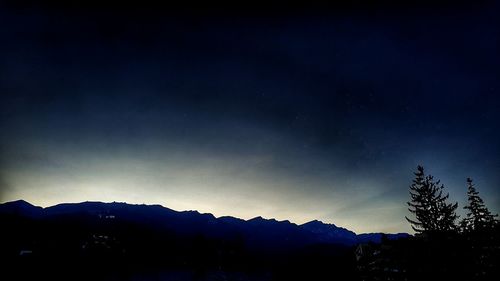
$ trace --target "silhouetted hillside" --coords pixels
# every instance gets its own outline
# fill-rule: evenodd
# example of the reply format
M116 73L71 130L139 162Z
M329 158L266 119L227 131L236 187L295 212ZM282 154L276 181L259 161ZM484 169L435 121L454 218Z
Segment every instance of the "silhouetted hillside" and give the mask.
M246 221L231 217L216 218L212 215L191 211L178 212L158 205L134 205L123 203L86 202L74 204L61 204L46 208L35 207L24 200L0 204L2 257L7 263L10 273L17 275L16 279L29 279L35 275L55 279L78 278L82 279L129 280L218 280L222 278L240 280L285 280L323 276L334 271L354 279L356 275L353 250L358 241L377 241L381 234L357 235L351 231L318 221L312 221L302 225L258 217ZM80 272L75 277L74 272Z

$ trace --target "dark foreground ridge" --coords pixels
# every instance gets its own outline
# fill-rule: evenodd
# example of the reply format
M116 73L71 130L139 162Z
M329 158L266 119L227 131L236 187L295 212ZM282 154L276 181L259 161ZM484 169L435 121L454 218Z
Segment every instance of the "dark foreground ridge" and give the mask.
M36 207L23 200L0 204L0 257L2 261L2 280L219 280L403 280L500 280L500 223L487 228L470 231L429 231L418 235L373 233L357 235L352 231L316 220L300 225L289 222L259 217L247 220L230 217L217 218L212 215L191 211L178 212L158 205L134 205L123 203L86 202L74 204L61 204L46 208Z
M346 229L315 220L302 225L258 217L246 221L232 217L215 217L211 214L202 214L196 211L176 211L157 205L135 205L123 203L86 202L71 204L61 204L46 208L36 207L24 200L0 204L2 260L6 261L8 271L16 280L33 278L103 280L263 280L316 279L329 274L348 277L342 280L356 280L356 266L354 250L359 243L379 243L383 236L389 240L408 237L408 234L366 234L358 235Z
M259 217L247 220L230 217L217 218L210 214L202 214L196 211L179 212L157 205L134 205L123 203L86 202L74 204L61 204L46 208L35 207L24 200L0 204L0 245L3 274L10 280L254 280L477 280L499 280L500 240L500 228L497 224L491 228L472 232L429 232L420 235L371 233L358 235L346 229L315 220L301 225Z

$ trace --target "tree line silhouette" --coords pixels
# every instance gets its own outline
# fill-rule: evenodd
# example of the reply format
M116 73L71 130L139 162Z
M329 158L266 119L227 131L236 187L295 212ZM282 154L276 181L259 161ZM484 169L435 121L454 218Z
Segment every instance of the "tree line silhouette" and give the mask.
M418 166L415 174L415 178L410 188L410 193L411 201L407 202L409 206L409 211L416 217L412 219L405 217L417 234L422 234L436 232L459 232L466 233L491 230L498 224L497 215L492 215L477 191L471 178L467 178L467 186L468 204L463 208L468 210L466 217L457 224L459 216L455 213L458 207L458 203L448 203L449 193L444 194L444 185L440 183L440 180L434 180L432 175L425 175L423 166Z
M467 204L463 207L467 212L465 217L461 219L457 213L458 202L449 202L449 193L445 192L445 186L431 175L426 175L422 166L418 166L412 183L409 188L410 199L407 203L411 218L404 216L415 232L414 237L392 241L385 239L378 245L371 245L372 249L367 256L358 263L360 280L500 280L500 225L497 215L492 214L474 186L472 179L467 178Z
M467 178L467 204L463 207L467 212L466 217L460 220L457 214L458 202L448 202L449 193L445 193L445 187L439 180L435 180L432 175L425 175L423 166L418 166L413 182L410 187L410 200L407 204L410 212L414 218L405 217L416 233L414 240L423 245L426 252L416 251L417 254L422 255L420 261L416 260L414 266L417 272L422 277L438 276L444 279L451 277L461 280L498 280L499 276L498 266L500 243L498 215L493 215L486 206L475 187L471 178ZM435 264L429 264L430 260Z

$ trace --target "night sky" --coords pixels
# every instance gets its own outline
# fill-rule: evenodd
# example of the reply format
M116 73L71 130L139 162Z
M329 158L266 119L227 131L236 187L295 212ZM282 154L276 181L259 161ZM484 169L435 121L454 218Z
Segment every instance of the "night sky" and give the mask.
M245 218L260 216L301 223L317 218L359 232L412 232L406 220L408 192L417 163L444 183L452 200L458 201L461 215L466 198L466 178L471 176L488 207L495 213L500 212L500 5L476 0L474 4L351 6L282 9L278 6L269 9L201 8L110 6L0 5L0 202L23 199L40 206L91 200L159 204L178 210L196 210Z

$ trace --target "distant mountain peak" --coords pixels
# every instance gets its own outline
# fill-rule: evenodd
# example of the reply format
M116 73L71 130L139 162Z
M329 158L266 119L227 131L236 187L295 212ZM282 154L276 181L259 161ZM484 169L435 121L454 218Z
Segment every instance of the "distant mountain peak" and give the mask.
M296 225L288 220L278 220L274 218L267 219L262 217L263 216L258 216L248 220L248 222L263 222L270 223L287 224L291 224Z
M20 199L21 200L18 200L7 202L1 205L10 205L15 206L13 205L20 206L30 206L35 207L35 206L28 202L24 200Z
M338 227L335 224L331 223L326 223L316 219L311 221L310 221L306 223L302 224L302 226L311 225L317 225L317 226L321 225L325 225L329 226Z
M36 206L35 206L24 200L17 200L15 201L8 202L1 204L0 205L0 211L7 213L12 213L30 216L30 217L39 216L43 210L43 208Z
M353 232L344 228L338 227L336 225L332 224L325 223L321 221L317 220L313 220L304 224L300 225L300 227L308 231L317 235L319 240L325 242L333 241L337 241L346 244L354 244L356 241L356 234Z
M258 216L253 218L252 218L247 221L258 221L265 220L262 216Z

